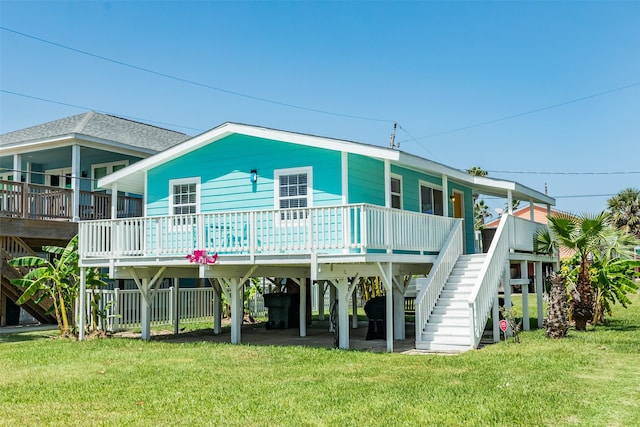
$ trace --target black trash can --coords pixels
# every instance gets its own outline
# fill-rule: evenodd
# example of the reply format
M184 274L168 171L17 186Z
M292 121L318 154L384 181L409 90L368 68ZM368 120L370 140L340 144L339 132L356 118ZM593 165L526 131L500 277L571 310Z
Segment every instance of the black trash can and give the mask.
M8 298L6 300L6 326L16 326L20 324L20 310L21 310L20 306L16 304Z
M264 303L268 310L268 320L266 325L266 329L281 329L294 328L299 326L299 294L281 293L264 294Z
M385 297L376 297L371 299L365 304L364 309L368 319L368 328L366 338L366 340L381 339L386 339L386 306Z

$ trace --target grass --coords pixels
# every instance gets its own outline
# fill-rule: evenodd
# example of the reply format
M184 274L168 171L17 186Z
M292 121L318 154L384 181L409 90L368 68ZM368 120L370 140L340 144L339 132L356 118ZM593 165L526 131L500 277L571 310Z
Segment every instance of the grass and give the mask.
M144 342L134 339L99 339L83 342L49 338L50 332L25 333L0 336L0 425L12 426L81 425L223 425L227 426L308 425L480 425L627 426L640 425L640 368L640 293L633 297L634 304L627 310L619 308L607 326L599 326L582 333L571 330L566 340L548 340L541 330L521 333L522 343L505 342L455 356L386 354L298 347L283 347L198 343Z

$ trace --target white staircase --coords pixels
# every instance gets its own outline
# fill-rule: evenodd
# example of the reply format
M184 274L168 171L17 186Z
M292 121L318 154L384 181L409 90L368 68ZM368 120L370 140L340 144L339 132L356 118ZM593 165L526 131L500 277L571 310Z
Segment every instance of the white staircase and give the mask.
M461 255L450 274L431 314L421 334L421 338L416 340L416 349L440 352L460 352L468 350L472 347L473 338L471 328L470 312L468 300L472 290L477 280L486 255L480 254L478 255Z

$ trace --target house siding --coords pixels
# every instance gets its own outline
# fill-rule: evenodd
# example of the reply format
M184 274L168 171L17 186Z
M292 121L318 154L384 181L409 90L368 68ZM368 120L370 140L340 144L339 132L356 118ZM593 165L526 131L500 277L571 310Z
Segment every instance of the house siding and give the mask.
M201 201L200 212L208 212L253 209L274 209L274 170L307 166L312 166L313 191L312 198L313 206L337 205L341 203L341 156L339 152L243 135L234 134L198 149L150 170L147 175L148 183L147 212L149 216L168 215L169 179L201 177ZM255 169L258 173L258 181L254 184L249 181L250 171Z
M352 204L361 203L368 203L383 206L385 205L384 184L384 162L380 160L354 154L349 154L348 159L348 186L349 192L348 203Z

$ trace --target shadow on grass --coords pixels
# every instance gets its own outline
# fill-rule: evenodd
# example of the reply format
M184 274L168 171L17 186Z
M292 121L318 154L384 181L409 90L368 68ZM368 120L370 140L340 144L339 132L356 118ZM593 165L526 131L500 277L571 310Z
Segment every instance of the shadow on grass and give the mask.
M30 341L44 340L54 338L58 336L57 334L49 332L42 332L38 333L28 332L22 332L12 333L0 334L0 344L5 343L32 342Z

